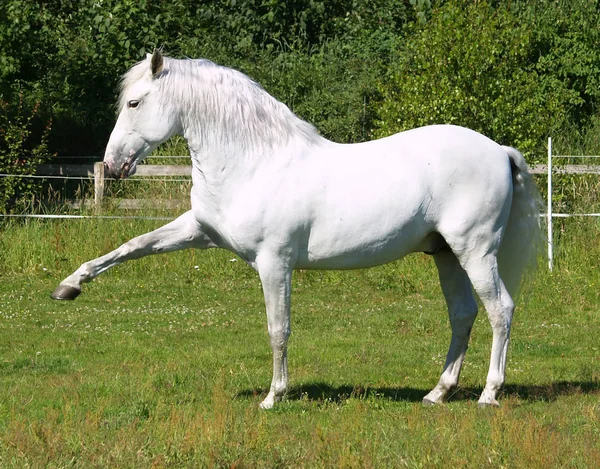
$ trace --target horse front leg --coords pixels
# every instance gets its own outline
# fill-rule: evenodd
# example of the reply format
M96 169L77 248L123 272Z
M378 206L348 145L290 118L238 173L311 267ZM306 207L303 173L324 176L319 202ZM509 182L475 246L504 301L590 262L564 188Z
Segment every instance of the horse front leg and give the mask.
M52 298L62 300L72 300L80 294L82 284L89 282L102 273L111 268L126 261L143 257L148 255L174 251L193 247L204 248L213 246L207 235L202 231L199 223L192 211L188 211L171 222L153 231L132 239L111 252L105 255L84 263L72 274L63 280L52 294Z
M268 330L273 356L273 375L269 393L259 406L263 409L271 409L275 402L281 401L287 390L288 384L287 345L288 339L291 332L290 323L290 304L292 268L285 262L277 258L264 259L259 257L256 264L262 284L266 307L268 326Z

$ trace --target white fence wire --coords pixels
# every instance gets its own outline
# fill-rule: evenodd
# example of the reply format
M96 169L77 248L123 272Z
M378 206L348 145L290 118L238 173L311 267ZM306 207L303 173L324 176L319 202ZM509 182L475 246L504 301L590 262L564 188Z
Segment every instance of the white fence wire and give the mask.
M102 162L95 163L59 164L43 165L38 168L38 174L16 174L0 173L0 177L28 178L54 180L58 179L67 180L89 181L94 183L94 191L93 204L97 209L101 206L104 196L104 183L115 179L104 177L104 167ZM187 165L141 165L136 176L126 179L118 180L129 182L191 182L191 167ZM0 218L26 218L49 219L86 219L159 220L172 220L176 217L141 216L137 215L102 215L97 212L93 215L21 213L22 214L0 214ZM165 158L190 158L182 156L171 156ZM76 157L72 159L80 160L88 157ZM98 159L98 157L89 157L89 159ZM130 203L128 208L135 208ZM123 202L131 202L130 199Z
M553 188L553 174L600 174L600 166L578 165L565 165L558 168L553 167L553 160L559 158L586 158L591 159L600 158L600 155L552 155L552 138L548 137L548 154L547 165L537 165L532 167L532 173L537 174L547 174L547 212L541 215L546 217L547 221L548 268L552 272L554 264L553 218L588 217L600 217L600 213L554 213L552 200ZM102 162L93 164L93 170L91 164L69 165L52 167L53 171L58 171L62 174L36 174L20 175L0 173L0 177L11 177L45 179L82 180L94 181L95 190L94 199L96 204L101 204L103 196L104 181L112 179L105 178ZM171 177L191 174L191 168L187 166L144 165L140 167L142 175L123 180L143 182L149 181L190 182L190 178L175 178ZM175 217L159 217L132 215L110 215L29 214L0 214L0 218L28 218L51 219L113 219L158 220L173 220ZM189 156L157 156L149 158L164 159L176 159L189 158ZM78 157L77 159L89 158L97 161L99 157ZM64 171L72 174L63 174Z
M559 173L564 174L600 174L600 167L596 166L582 165L567 165L562 168L553 168L553 159L593 159L600 158L600 155L554 155L552 147L552 138L548 137L547 183L547 213L545 214L547 219L547 238L548 267L551 272L553 270L554 262L553 222L553 218L591 217L599 217L600 213L554 213L552 196L553 192L553 174Z

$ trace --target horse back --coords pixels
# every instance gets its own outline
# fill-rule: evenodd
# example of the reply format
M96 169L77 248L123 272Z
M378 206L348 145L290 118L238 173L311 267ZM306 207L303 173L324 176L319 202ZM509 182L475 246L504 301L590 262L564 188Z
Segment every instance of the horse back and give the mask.
M435 250L444 245L438 235L472 227L485 231L493 231L496 224L504 223L508 215L512 190L510 163L506 153L498 144L478 133L457 126L431 126L402 133L383 139L356 145L342 145L318 155L317 169L311 170L314 194L306 256L307 264L326 265L332 257L340 267L384 263L403 256L410 252Z

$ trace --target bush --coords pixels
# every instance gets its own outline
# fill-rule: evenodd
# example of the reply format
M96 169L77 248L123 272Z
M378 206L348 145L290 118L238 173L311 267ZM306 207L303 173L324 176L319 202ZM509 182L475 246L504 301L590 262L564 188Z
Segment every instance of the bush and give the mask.
M52 150L64 155L97 155L102 153L114 121L114 105L120 76L132 65L155 47L163 47L167 54L176 57L204 57L248 72L280 99L284 100L329 135L337 139L365 139L363 128L365 99L375 88L370 66L379 74L378 64L388 55L390 41L416 13L401 0L336 0L332 2L301 0L283 3L270 0L255 0L244 2L226 0L194 2L189 1L103 0L33 2L21 0L7 0L0 5L0 98L12 103L18 98L10 92L10 84L18 80L27 84L26 102L40 102L40 113L53 119L54 127L48 142ZM319 101L329 110L317 111ZM346 119L346 112L351 108L352 117Z
M370 54L368 50L359 50L357 46L354 54L348 52L343 41L334 40L320 47L313 47L310 52L300 53L296 50L281 51L264 49L255 54L252 62L240 61L227 64L246 73L258 82L271 94L288 105L297 115L314 125L324 137L339 142L350 143L370 139L375 117L370 105L377 90L378 83L384 67L375 60L369 61L364 58Z
M16 203L25 199L33 200L39 195L41 187L39 180L20 176L35 173L36 167L50 157L47 145L47 140L51 127L50 121L41 132L41 138L38 142L32 138L32 130L39 112L39 103L30 110L25 109L21 93L17 106L11 106L8 102L0 101L0 171L11 176L0 176L0 213L4 213L18 207Z
M449 123L466 126L481 132L501 143L518 147L532 160L544 154L546 137L563 128L574 118L585 121L597 97L597 54L590 48L598 34L597 30L592 32L588 25L598 22L598 13L590 8L592 1L578 0L579 14L569 14L571 2L558 1L555 9L543 8L543 2L499 2L496 7L485 1L452 0L434 11L431 20L421 27L416 27L412 37L399 52L397 60L391 70L388 81L380 87L385 98L380 110L379 137L426 124ZM585 17L588 24L587 30L579 31Z

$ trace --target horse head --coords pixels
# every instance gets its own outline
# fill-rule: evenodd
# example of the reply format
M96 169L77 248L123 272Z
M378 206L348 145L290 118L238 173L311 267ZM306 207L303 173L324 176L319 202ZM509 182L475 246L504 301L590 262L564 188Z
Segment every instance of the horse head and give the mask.
M108 177L119 178L127 178L135 173L137 164L155 149L158 145L179 132L181 127L176 114L170 111L170 107L164 98L161 88L161 78L168 72L163 68L164 62L161 51L155 50L152 55L148 54L147 58L132 68L123 78L118 118L109 140L104 157L105 172Z

